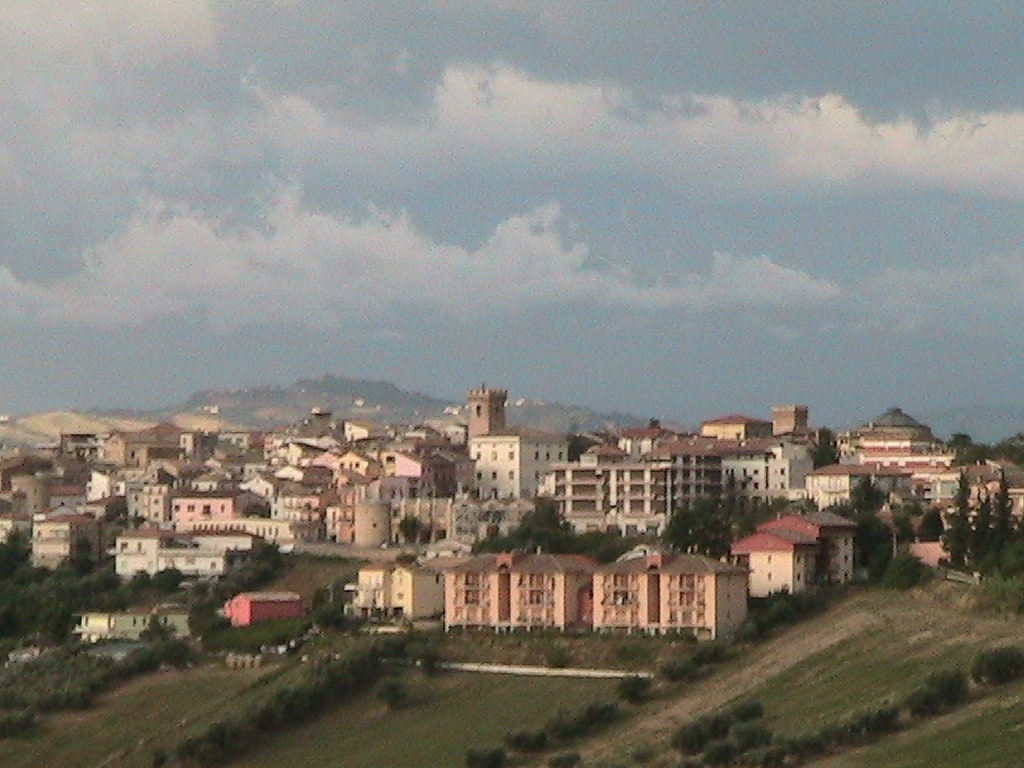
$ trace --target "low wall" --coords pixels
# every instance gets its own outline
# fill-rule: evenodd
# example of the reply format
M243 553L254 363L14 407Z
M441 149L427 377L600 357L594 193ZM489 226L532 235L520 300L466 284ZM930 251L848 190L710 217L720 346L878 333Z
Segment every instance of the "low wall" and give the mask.
M632 677L653 678L654 674L650 672L642 672L619 670L583 668L559 668L538 666L510 665L479 663L440 663L439 667L446 670L455 671L513 675L526 676L588 678L603 679L618 679Z

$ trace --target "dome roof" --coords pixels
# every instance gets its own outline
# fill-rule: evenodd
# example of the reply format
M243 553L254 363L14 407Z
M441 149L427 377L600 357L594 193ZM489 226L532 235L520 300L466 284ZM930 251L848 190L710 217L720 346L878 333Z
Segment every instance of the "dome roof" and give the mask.
M869 428L890 427L920 429L927 429L927 427L910 416L897 407L892 407L866 425Z

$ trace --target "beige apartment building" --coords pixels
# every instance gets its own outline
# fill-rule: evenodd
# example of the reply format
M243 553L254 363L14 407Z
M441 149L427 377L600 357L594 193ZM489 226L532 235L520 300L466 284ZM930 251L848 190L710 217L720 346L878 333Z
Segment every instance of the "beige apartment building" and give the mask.
M653 553L629 558L598 567L593 578L593 626L595 630L616 630L656 634L675 633L691 634L699 639L730 638L747 617L748 574L745 567L725 563L701 556L670 553Z
M500 631L539 629L591 628L593 619L592 612L594 562L584 556L546 554L500 553L476 557L445 571L445 628L490 628Z
M658 534L662 531L673 509L671 463L663 461L631 461L626 453L616 446L600 445L590 449L580 457L579 462L554 464L542 487L541 494L552 498L565 518L577 532L617 530L625 535Z
M86 547L94 562L99 560L102 554L101 523L93 516L81 514L64 514L47 517L37 515L32 527L31 550L31 563L38 567L56 568L73 554L75 547L80 544Z
M444 577L439 571L416 564L397 565L393 563L381 563L361 568L358 575L357 588L351 609L363 617L400 618L415 620L440 616L444 610Z

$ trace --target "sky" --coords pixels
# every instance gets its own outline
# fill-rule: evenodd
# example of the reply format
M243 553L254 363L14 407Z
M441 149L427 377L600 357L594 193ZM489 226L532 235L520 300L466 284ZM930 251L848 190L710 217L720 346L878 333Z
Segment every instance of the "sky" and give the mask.
M545 2L530 0L221 0L3 0L0 20L0 411L102 407L146 408L176 402L196 390L288 382L325 373L391 381L402 387L454 399L482 380L523 396L689 422L734 411L765 417L772 403L805 402L815 423L859 423L895 404L907 410L1020 403L1024 311L1024 5L998 2Z

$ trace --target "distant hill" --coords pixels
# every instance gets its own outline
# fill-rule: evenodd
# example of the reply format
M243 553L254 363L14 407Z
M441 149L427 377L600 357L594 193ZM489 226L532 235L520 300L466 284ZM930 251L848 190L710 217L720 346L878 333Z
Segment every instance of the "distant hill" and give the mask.
M245 388L196 392L182 403L151 411L105 411L95 415L103 417L132 418L151 422L170 421L185 426L198 426L199 422L228 424L236 428L268 429L301 420L314 408L329 410L341 419L363 419L383 423L418 423L428 419L463 420L464 399L458 398L448 399L404 390L389 382L354 379L327 374L316 378L301 379L288 386L255 386ZM625 414L605 413L582 407L522 398L511 398L506 409L509 424L553 431L583 431L600 429L610 425L633 426L646 423L645 419Z
M936 435L945 438L955 433L967 433L975 442L994 443L1024 431L1024 406L968 406L957 408L929 409L916 414L917 418L930 426Z

